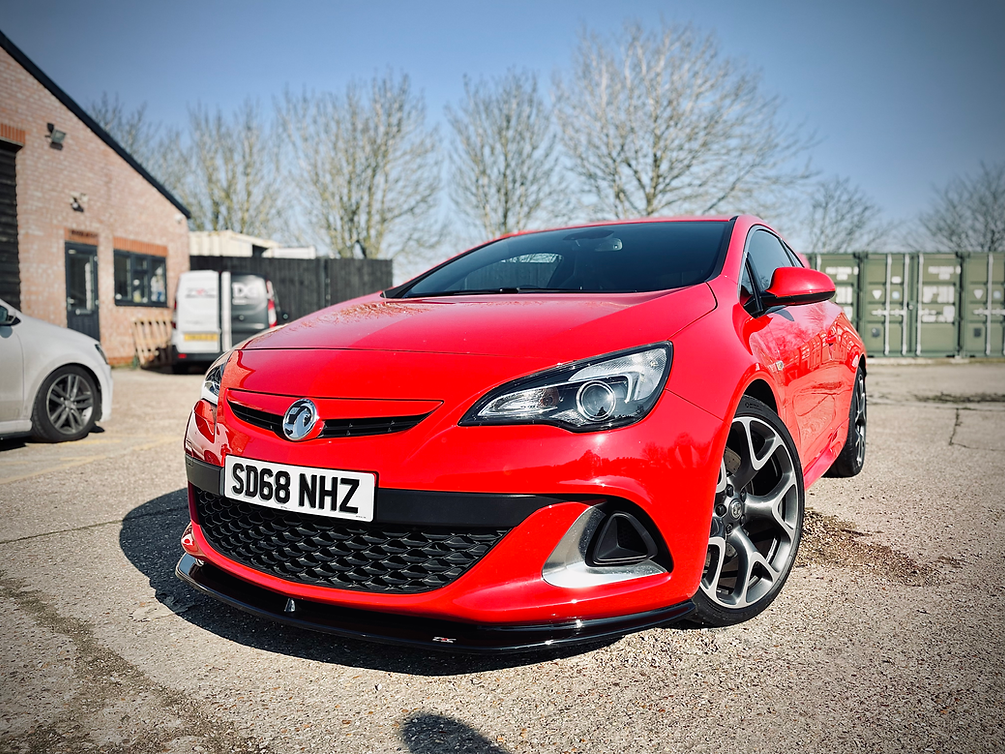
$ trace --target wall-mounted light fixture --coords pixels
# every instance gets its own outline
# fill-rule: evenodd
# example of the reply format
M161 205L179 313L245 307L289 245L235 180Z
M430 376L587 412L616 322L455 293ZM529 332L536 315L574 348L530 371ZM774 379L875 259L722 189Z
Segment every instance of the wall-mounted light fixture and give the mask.
M48 135L50 142L50 147L54 149L61 150L66 136L66 133L56 128L53 123L47 123Z
M87 204L87 194L83 192L79 192L75 193L71 193L71 208L77 212L84 212Z

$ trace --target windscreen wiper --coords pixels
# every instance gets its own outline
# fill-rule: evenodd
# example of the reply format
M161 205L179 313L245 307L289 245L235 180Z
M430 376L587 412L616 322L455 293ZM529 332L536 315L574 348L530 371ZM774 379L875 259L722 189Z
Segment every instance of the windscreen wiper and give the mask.
M516 294L531 292L554 292L558 293L575 292L564 289L530 286L521 286L517 287L505 287L474 289L468 289L422 293L418 293L414 294L410 292L405 294L405 298L422 298L448 296L473 295Z

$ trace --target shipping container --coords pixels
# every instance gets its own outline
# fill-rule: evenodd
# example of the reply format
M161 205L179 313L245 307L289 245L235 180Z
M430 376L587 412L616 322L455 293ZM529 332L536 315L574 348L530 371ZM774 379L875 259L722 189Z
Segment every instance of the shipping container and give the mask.
M835 284L835 295L832 301L841 306L850 322L857 327L858 317L858 306L857 295L859 284L860 259L856 256L849 254L819 254L812 254L811 262L814 268L829 275Z
M959 291L961 279L961 260L954 254L935 254L917 253L917 297L914 310L914 356L953 356L959 353Z
M972 357L1005 357L1005 254L1000 252L959 254L947 253L858 253L851 254L814 253L809 258L811 265L829 275L835 283L835 302L841 306L862 337L868 353L873 356L914 356L937 357L962 355Z
M965 254L962 260L961 333L960 342L962 355L976 357L1005 355L1005 253L984 253Z
M893 356L909 355L912 344L911 313L913 309L915 296L912 255L903 253L886 253L882 254L870 254L861 261L858 296L860 316L857 328L865 342L867 353L874 355Z

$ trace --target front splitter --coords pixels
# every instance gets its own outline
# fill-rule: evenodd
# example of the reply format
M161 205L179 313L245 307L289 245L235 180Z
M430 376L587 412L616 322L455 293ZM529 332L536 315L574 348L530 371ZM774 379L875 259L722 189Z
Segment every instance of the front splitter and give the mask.
M410 616L405 621L401 615L346 608L300 599L292 599L237 578L210 564L185 553L176 567L176 576L198 590L246 612L289 625L348 638L455 653L482 654L543 650L571 644L615 639L633 632L669 625L682 619L694 610L692 603L687 602L658 610L618 617L569 621L560 623L525 625L480 625Z

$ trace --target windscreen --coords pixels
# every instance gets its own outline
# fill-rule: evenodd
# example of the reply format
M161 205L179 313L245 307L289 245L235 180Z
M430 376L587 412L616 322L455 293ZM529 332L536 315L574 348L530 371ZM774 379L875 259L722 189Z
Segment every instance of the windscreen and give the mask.
M674 222L630 223L589 228L549 231L506 238L476 249L434 270L398 294L405 298L474 293L579 292L642 292L678 288L706 281L715 269L727 222L722 221L682 221Z

